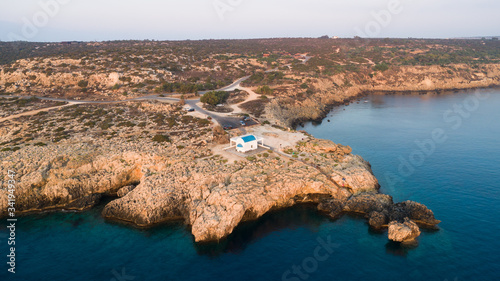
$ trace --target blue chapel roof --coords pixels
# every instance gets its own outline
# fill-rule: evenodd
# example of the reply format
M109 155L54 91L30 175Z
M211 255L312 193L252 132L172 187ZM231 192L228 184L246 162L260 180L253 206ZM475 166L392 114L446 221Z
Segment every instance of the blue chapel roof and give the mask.
M257 140L255 136L253 135L250 135L242 137L242 140L246 143L250 142L255 141Z

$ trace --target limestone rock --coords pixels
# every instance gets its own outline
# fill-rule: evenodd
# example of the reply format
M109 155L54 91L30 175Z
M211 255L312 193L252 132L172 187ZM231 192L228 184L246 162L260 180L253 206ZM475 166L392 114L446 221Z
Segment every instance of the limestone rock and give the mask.
M230 138L229 136L220 125L218 125L213 128L213 143L220 144L229 144L230 140Z
M371 227L375 229L380 229L385 225L387 224L387 214L386 216L385 212L380 212L374 211L370 213L368 222Z
M339 217L342 213L343 212L344 204L345 203L340 200L336 199L331 199L321 202L317 207L319 211L327 213L331 218L335 219Z
M424 205L423 204L411 201L406 201L400 203L394 204L389 211L390 217L388 218L392 221L403 221L407 217L412 220L420 224L428 226L435 226L441 222L435 218L433 212Z
M420 230L416 223L412 221L405 217L404 223L400 223L396 221L392 221L389 225L388 236L389 239L396 242L411 242L421 234Z
M352 152L352 148L349 146L343 146L342 149L343 153L346 154L350 154Z
M378 188L379 184L372 172L370 164L361 157L357 155L348 154L346 155L341 154L338 157L343 160L337 166L333 165L331 169L331 179L344 187L349 188L352 193L356 194L373 190L374 185Z
M393 201L391 196L379 193L364 193L352 197L345 203L344 211L361 213L365 214L369 214L375 211L380 213L392 206Z
M118 190L117 192L117 196L121 198L122 197L126 196L129 192L133 190L136 187L133 185L130 185L123 187Z
M131 222L140 226L149 226L169 220L182 220L190 225L195 241L200 242L219 240L229 235L241 221L256 219L273 209L288 207L303 202L320 203L318 208L336 218L344 212L361 212L371 216L373 225L384 225L382 218L374 213L386 214L393 204L390 196L378 193L378 183L371 171L369 164L360 157L349 154L345 155L342 147L331 142L312 139L300 146L302 157L308 157L311 161L285 160L279 157L258 157L252 161L244 160L229 164L216 157L205 157L211 153L205 144L193 149L177 149L175 145L158 145L152 142L122 142L103 140L84 141L53 144L42 147L29 146L15 152L0 152L4 159L0 168L0 174L7 174L8 169L15 169L18 176L16 209L20 212L59 208L83 209L94 206L102 195L118 195L122 197L108 203L102 213L105 218ZM400 212L411 213L410 217L428 221L430 215L423 206L407 203L394 209ZM7 191L0 189L0 216L6 216ZM333 175L345 177L347 186L343 187Z

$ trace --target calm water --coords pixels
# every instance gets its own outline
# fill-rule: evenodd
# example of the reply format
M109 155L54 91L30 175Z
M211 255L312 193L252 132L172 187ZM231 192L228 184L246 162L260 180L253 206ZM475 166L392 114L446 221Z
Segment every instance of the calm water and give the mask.
M305 265L307 271L286 275L290 280L420 280L497 280L500 275L500 146L500 90L484 90L480 99L469 93L435 96L373 96L360 103L334 109L321 124L306 124L304 129L316 136L352 146L354 152L361 155L370 162L384 192L393 195L396 201L411 199L426 204L442 222L439 231L423 231L417 248L402 248L387 241L387 234L371 232L362 218L346 216L334 222L320 216L309 205L272 213L257 221L240 226L228 240L219 245L196 246L187 228L181 224L170 224L147 230L139 230L124 225L104 222L100 215L101 207L85 213L51 213L22 217L18 223L17 234L17 272L15 276L6 274L5 262L0 276L0 280L208 280L281 280L284 273L295 265ZM318 239L334 243L327 259L313 260L314 253L319 244ZM2 241L1 252L5 261L6 244ZM431 142L433 132L441 135ZM424 152L416 143L425 143ZM3 228L0 237L4 236L6 232Z

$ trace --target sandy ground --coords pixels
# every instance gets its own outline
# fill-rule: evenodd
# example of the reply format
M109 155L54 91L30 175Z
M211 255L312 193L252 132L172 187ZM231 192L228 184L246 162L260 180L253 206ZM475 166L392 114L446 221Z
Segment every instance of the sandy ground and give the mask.
M247 102L259 99L260 95L254 92L252 89L244 87L238 85L234 88L236 89L246 91L249 95L247 96L245 100L239 103L230 105L229 107L233 109L233 111L228 113L213 113L222 116L230 116L235 114L246 113L238 106L240 105ZM203 108L203 103L200 102L196 104L201 108Z
M245 100L237 104L234 104L230 106L234 111L231 113L243 113L242 109L239 106L237 106L250 101L256 100L260 98L260 95L256 93L252 90L249 88L244 87L240 87L239 89L245 91L249 94Z
M264 145L269 146L274 150L280 150L286 147L290 146L294 146L300 141L304 140L309 137L304 134L299 132L289 131L284 131L267 125L263 126L258 125L248 129L248 133L256 135L264 138Z

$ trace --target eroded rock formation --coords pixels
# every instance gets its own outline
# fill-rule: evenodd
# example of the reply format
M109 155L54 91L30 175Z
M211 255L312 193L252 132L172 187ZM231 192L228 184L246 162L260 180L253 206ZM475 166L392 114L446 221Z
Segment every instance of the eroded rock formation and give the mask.
M388 231L388 236L391 241L406 243L414 241L421 233L419 228L416 223L412 221L407 218L403 221L405 222L401 223L394 221L389 224Z
M327 141L310 138L297 145L294 149L300 152L300 158L286 157L274 152L249 160L243 158L235 163L229 163L218 155L206 157L207 148L175 150L175 146L170 145L168 149L154 143L118 143L109 141L69 143L42 147L27 147L6 156L1 165L2 175L6 175L6 169L15 169L18 175L16 207L20 211L33 211L57 208L83 209L95 205L102 195L118 195L122 197L112 201L105 206L103 214L106 218L128 221L141 226L148 226L168 220L182 219L190 226L196 242L218 240L228 236L241 221L256 219L272 209L287 207L302 202L321 202L318 208L336 217L343 212L358 212L368 214L371 225L381 227L387 225L388 221L409 218L419 222L433 224L437 222L431 212L421 204L410 202L393 204L391 196L378 193L378 183L371 171L370 165L360 157L351 154L350 148ZM5 217L7 208L7 193L5 189L0 189L0 215Z

